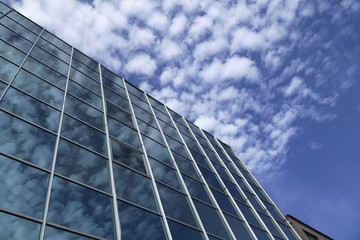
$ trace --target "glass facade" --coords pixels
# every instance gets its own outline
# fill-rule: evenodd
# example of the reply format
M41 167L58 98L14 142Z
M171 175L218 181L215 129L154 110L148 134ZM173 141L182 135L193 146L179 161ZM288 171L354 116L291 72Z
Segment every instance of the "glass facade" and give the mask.
M163 104L76 49L7 6L0 2L0 225L1 239L211 239L298 239L280 211L241 161L232 148L196 126Z

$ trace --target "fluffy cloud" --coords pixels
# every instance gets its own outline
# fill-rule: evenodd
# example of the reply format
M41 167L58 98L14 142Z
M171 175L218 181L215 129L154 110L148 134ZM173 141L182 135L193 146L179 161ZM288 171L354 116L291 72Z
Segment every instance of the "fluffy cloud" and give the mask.
M148 75L152 75L156 69L156 61L146 54L142 54L140 55L134 56L125 66L125 70L131 73L135 73Z

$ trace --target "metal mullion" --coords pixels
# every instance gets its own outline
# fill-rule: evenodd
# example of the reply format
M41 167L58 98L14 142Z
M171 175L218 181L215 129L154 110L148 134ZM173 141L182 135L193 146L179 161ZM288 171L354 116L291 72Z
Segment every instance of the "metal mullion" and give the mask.
M207 236L207 234L202 222L195 206L191 197L189 190L188 190L184 180L175 160L173 156L172 151L167 141L163 132L156 116L153 109L148 97L146 93L145 92L145 97L149 105L153 115L158 128L162 137L167 148L172 162L174 166L181 184L183 188L184 189L190 205L197 221L200 226L200 228L206 240L209 240Z
M117 202L117 197L115 185L114 174L112 162L112 153L110 136L108 128L107 117L107 112L105 99L103 86L102 79L101 69L101 65L102 64L98 63L100 84L101 90L103 108L104 126L106 135L106 139L108 155L108 159L109 163L108 165L109 169L111 190L112 195L112 199L115 223L115 228L116 236L117 240L121 240L121 228L119 214Z
M9 10L1 16L0 15L0 20L4 17L8 15L8 14L14 10L12 7L10 10Z
M200 144L197 139L194 133L186 121L185 122L188 126L189 129L196 141L200 148L200 150L204 153L202 153L206 159L211 169L216 176L220 184L230 199L231 202L236 211L245 221L244 221L246 226L248 229L248 230L254 239L258 239L248 223L245 217L236 203L236 202L229 191L221 178L221 177L216 170L211 161L208 157ZM214 150L214 154L219 158L219 155ZM212 146L209 141L208 141L206 137L205 139L210 146ZM221 208L219 206L219 208L221 212Z
M278 224L278 223L274 218L270 212L266 207L264 203L262 202L260 198L253 189L250 183L247 182L246 177L245 179L243 175L241 175L245 181L248 187L250 187L251 190L260 201L260 203L271 218L276 224L276 226L284 236L288 239L287 235L286 235ZM271 203L270 204L274 206L272 207L275 207L278 213L280 213L284 220L284 221L288 222L282 213L261 185L253 175L247 168L244 164L242 164L253 179L257 184L259 188L260 188ZM301 238L291 225L292 224L288 224L294 235L300 239L302 239ZM233 147L230 147L236 157L241 161L240 159L232 148ZM228 154L225 150L225 153L230 160L232 162L233 162L231 158L229 158ZM235 169L241 174L242 174L236 167ZM218 142L219 141L215 138L216 141ZM233 164L236 166L234 162Z
M201 172L192 155L178 128L175 123L175 121L169 111L166 105L165 108L166 109L171 121L180 137L180 138L183 143L191 161L192 161L195 169L203 182L204 185L207 191L210 198L214 204L217 209L221 219L225 226L224 226L227 232L230 236L231 238L236 240L236 238L230 227L217 202L215 198L212 193L210 188Z
M44 51L48 54L57 59L58 60L59 60L66 64L70 64L66 62L55 55L42 47L38 45L36 45L37 47Z
M50 170L47 169L36 165L32 163L16 157L6 153L2 152L0 152L0 155L5 156L5 157L10 159L12 160L20 163L37 169L38 170L48 173L50 173Z
M56 48L64 53L70 57L70 55L66 52L57 46L52 43L46 39L42 37L41 39L45 41Z
M246 181L244 181L246 185L250 190L251 192L249 193L253 194L260 205L275 223L276 228L278 228L285 239L288 239L286 235L278 225L268 210L254 190L252 188L250 182L249 184L243 175L242 175L241 171L239 171L237 167L235 170L238 170L241 175L241 177ZM273 237L271 231L269 230L257 211L252 205L250 201L247 197L243 190L239 185L231 173L227 168L222 159L220 159L223 165L227 170L233 182L237 187L238 189L248 202L248 203L255 211L258 217L265 227L266 229L270 234L273 239ZM221 150L223 150L224 153L228 160L235 165L232 160L228 153L227 153L223 147L219 142L218 139L214 138L215 142L219 145Z
M48 214L51 193L54 176L58 149L59 142L60 140L60 136L63 118L64 116L66 97L69 81L71 68L71 64L73 52L74 48L72 48L71 54L66 83L64 91L63 103L61 111L59 125L56 140L54 152L52 165L51 170L46 198L44 211L43 216L43 221L41 227L39 238L39 240L43 240L45 235L45 231ZM34 46L36 43L35 41Z
M0 207L0 212L6 213L6 214L14 216L20 218L36 222L41 224L42 220L37 218L18 212L12 211L12 210Z
M14 75L8 84L3 93L0 97L0 103L1 101L8 90L16 77L20 71L28 57L29 57L31 52L39 39L44 31L44 29L43 29L35 41L27 54L24 58L22 62L18 68Z
M131 111L134 119L134 123L136 130L137 128L138 135L144 154L146 168L148 169L149 174L151 178L151 181L155 195L156 200L162 217L163 219L163 223L168 240L172 240L172 236L170 230L166 217L165 213L156 184L154 176L152 172L149 160L147 154L146 150L139 127L137 122L135 113L133 108L128 89L127 88L126 83L124 78L122 78L125 89L126 94L129 102L130 108Z
M71 78L70 79L71 81L78 85L86 90L87 90L98 97L102 98L100 97L102 96L98 94L93 91L85 86L84 86L80 83L77 82Z
M97 81L91 76L86 73L85 73L81 70L74 66L72 66L72 67L81 73L84 74L84 75L97 83L101 83ZM94 71L99 74L98 72L94 70ZM93 70L92 68L89 69ZM75 56L74 58L76 59ZM61 58L60 60L62 61ZM84 65L83 62L82 64Z
M71 228L61 225L54 223L48 223L48 225L54 228L68 232L73 233L77 235L83 236L89 238L99 240L107 240L107 239L92 235L87 233L81 232Z
M96 110L100 112L103 112L103 110L99 109L100 108L94 106L90 103L84 100L72 93L68 92L68 94L84 104L95 109Z

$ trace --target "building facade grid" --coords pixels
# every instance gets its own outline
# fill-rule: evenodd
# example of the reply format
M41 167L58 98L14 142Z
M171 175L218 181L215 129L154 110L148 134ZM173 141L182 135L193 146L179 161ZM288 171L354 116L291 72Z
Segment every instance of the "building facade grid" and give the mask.
M141 90L14 10L0 2L0 125L2 136L0 140L0 231L5 239L57 239L289 239L299 239L274 203L241 161L232 148L201 129Z

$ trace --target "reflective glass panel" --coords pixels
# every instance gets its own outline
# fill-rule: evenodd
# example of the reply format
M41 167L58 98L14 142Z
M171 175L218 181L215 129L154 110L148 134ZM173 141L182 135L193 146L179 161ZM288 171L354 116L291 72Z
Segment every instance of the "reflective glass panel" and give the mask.
M1 107L26 119L30 121L48 129L55 132L57 131L60 117L60 112L46 105L35 99L24 94L13 88L10 88L5 95L3 99L0 104L0 108Z
M197 227L197 224L195 220L185 195L178 192L161 184L157 183L157 185L160 196L165 212L165 214L169 217L176 219L193 226Z
M219 175L229 180L230 180L229 177L224 168L215 163L213 163L213 165Z
M196 142L196 141L191 138L186 136L187 135L184 135L182 136L185 142L188 146L189 147L199 152L201 152L201 151Z
M152 125L152 126L156 127L156 123L154 117L149 113L140 108L135 105L133 105L134 112L137 118L139 118L145 122Z
M67 75L68 69L68 64L67 64L56 58L55 57L44 50L37 46L35 46L32 50L30 55L34 57L34 58L47 65L56 70L64 75Z
M11 8L1 2L0 3L0 12L4 14L10 10L11 10Z
M251 227L253 231L259 240L260 239L264 240L268 239L271 239L267 232L264 231L257 228L253 226L251 226Z
M35 74L40 77L50 82L63 89L64 89L66 82L66 77L41 63L30 57L28 57L24 65L24 68Z
M160 120L158 121L163 132L168 135L173 137L175 139L179 141L181 141L180 137L179 137L177 132L176 129L167 124Z
M53 135L16 118L13 117L1 111L0 112L0 130L1 134L0 143L0 151L22 159L28 161L41 167L49 169L53 158L53 154L56 137Z
M281 237L282 235L275 225L275 224L271 219L271 218L262 214L259 214L259 215L271 233L275 234L276 235Z
M194 203L197 210L199 214L201 220L204 226L206 231L213 234L223 238L226 239L230 239L230 238L221 219L217 210L209 206L198 201L194 200Z
M205 147L203 148L205 152L209 159L218 163L220 163L218 159L213 151Z
M191 154L193 157L196 163L197 162L199 164L200 164L205 167L210 168L204 156L201 154L191 149L190 150Z
M95 70L99 69L98 68L98 63L87 56L81 52L76 49L74 49L74 51L73 56L77 59L79 60L87 66L88 66L94 69Z
M27 39L33 42L37 39L37 35L36 35L32 32L28 30L22 26L15 22L11 19L6 16L0 20L0 24L1 23L13 31L17 33Z
M72 240L89 240L93 238L89 238L82 236L69 232L55 228L47 226L45 230L45 234L44 239L49 240L57 240L61 239Z
M164 183L181 191L182 191L182 189L175 170L149 157L149 160L151 165L152 171L154 175L155 179L156 179Z
M186 149L185 148L183 144L177 141L166 135L165 136L165 137L169 146L172 150L177 152L183 155L187 155Z
M93 93L87 89L71 80L69 81L68 92L69 92L84 101L101 110L102 110L102 106L101 97Z
M0 57L0 67L1 65L0 72L0 79L4 80L6 82L10 82L11 78L12 79L16 72L18 68L19 67L15 65L8 61L3 58Z
M39 235L40 229L40 224L20 218L1 212L0 213L0 227L1 237L2 239L21 240L25 239L30 240L37 240Z
M222 191L222 188L214 173L200 166L199 167L199 168L203 175L206 181L209 185Z
M177 127L181 133L185 134L185 135L190 137L191 135L192 137L190 130L185 126L184 126L181 124L175 121Z
M274 218L275 219L280 222L283 222L284 220L283 218L275 208L274 206L269 203L268 203L265 201L263 201L264 204L267 209Z
M126 81L127 90L131 93L137 96L143 100L144 101L146 101L143 91L135 87L127 82Z
M7 28L0 24L0 38L10 43L14 46L26 53L31 49L32 43L19 35L13 32Z
M19 13L15 11L12 11L7 15L16 21L32 31L37 34L40 34L42 30L42 28L30 20L26 18Z
M113 160L118 161L116 162L122 163L130 167L142 172L146 174L146 169L144 164L144 160L142 154L131 149L113 140L111 142L112 148Z
M142 149L141 148L137 131L129 127L110 117L107 117L109 132L110 134L119 140L124 142L138 149Z
M120 95L125 98L127 98L127 95L125 89L116 84L105 77L104 76L102 80L104 85L112 90L116 93Z
M155 140L159 142L164 144L163 138L162 137L160 131L159 131L150 125L147 124L140 120L137 121L141 132L145 134Z
M51 44L47 41L42 38L41 38L37 41L37 45L54 55L58 58L62 60L66 63L69 63L70 57L71 56L67 54L58 48Z
M221 209L222 210L227 212L235 216L239 216L238 215L228 197L228 196L225 195L213 189L211 190L218 204Z
M9 44L1 40L0 41L0 56L1 56L8 59L13 62L19 65L21 64L25 57L25 54L22 52L13 47Z
M150 96L148 96L148 98L152 106L156 107L156 108L164 113L168 113L167 112L163 104Z
M291 232L290 228L282 224L279 224L279 225L285 234L288 238L290 240L297 240L297 239L294 235L292 231Z
M69 54L71 53L71 46L66 43L53 35L52 34L45 30L42 35L42 39L43 38L47 40L64 51Z
M224 215L232 230L237 239L246 240L250 240L254 239L251 235L249 231L246 227L244 222L237 219L229 215L225 214Z
M154 214L139 208L123 202L122 201L118 201L119 214L121 227L121 236L123 240L144 240L142 239L151 240L159 240L166 239L160 216Z
M148 208L152 210L157 211L157 206L155 200L153 191L150 179L139 174L131 170L117 164L113 164L115 183L117 196L124 199L132 202L141 206Z
M223 180L224 183L232 196L232 197L245 203L246 203L246 201L240 193L234 184L225 180Z
M98 72L96 71L97 67L95 70L91 68L90 68L79 61L77 59L73 58L72 61L72 66L76 68L78 70L92 78L94 80L99 82L100 81L99 77L100 77Z
M250 190L247 186L243 179L244 178L242 178L235 174L233 174L234 177L239 186L244 189L248 191L250 191Z
M169 227L172 235L173 240L186 240L184 239L193 240L199 240L204 239L202 233L199 231L181 224L171 220L168 220Z
M108 167L107 169L108 160L73 144L65 140L61 139L59 143L58 153L56 163L55 172L75 180L89 185L104 191L109 191L108 172Z
M248 222L260 228L262 228L261 224L259 222L255 216L252 210L247 206L238 202L237 203L237 204L239 207L244 216Z
M155 108L153 108L154 111L156 116L160 119L167 123L171 124L171 119L166 115L162 112Z
M48 215L48 221L52 222L87 233L110 239L114 239L114 235L112 219L112 207L111 198L82 186L76 184L57 177L55 177L53 183Z
M76 68L71 68L70 74L70 78L76 82L89 89L97 94L101 95L101 93L100 84L97 82L93 80L81 72L75 69Z
M117 119L129 125L130 126L134 127L133 121L132 119L132 115L128 112L125 111L120 108L119 108L115 105L107 101L106 103L107 105L107 113Z
M122 79L113 73L109 70L102 66L101 70L104 77L105 76L107 78L111 80L122 87L124 87Z
M199 177L194 167L194 166L190 160L174 152L172 152L174 158L180 170L181 171L197 179L199 179Z
M8 85L0 81L0 97L2 95L4 90L6 89L7 86Z
M128 100L115 93L111 90L104 86L104 94L105 98L118 106L130 112L130 108Z
M254 195L246 191L244 191L245 194L251 203L253 207L257 210L262 212L265 213L264 209L261 206L257 200Z
M201 183L185 175L183 175L183 178L191 196L195 197L211 205L212 205L212 203L205 189L204 184Z
M45 203L49 174L1 155L0 156L0 197L0 206L11 210L32 216L40 219L42 216Z
M24 70L20 70L14 81L12 85L50 104L59 109L61 109L63 98L64 92L44 81L32 74Z
M104 130L103 121L103 113L96 109L86 104L74 97L70 95L67 95L66 99L65 108L65 112L66 112L89 124L101 130Z
M130 98L132 103L137 105L138 106L147 111L150 113L151 113L151 110L147 102L145 102L132 94L129 94Z
M86 125L66 115L64 115L61 135L70 139L82 145L100 153L104 155L106 154L105 147L106 147L105 142L105 134L102 133L89 126Z
M142 138L148 155L150 155L158 160L159 160L170 165L172 165L171 161L170 160L170 156L166 147L145 136L143 134Z
M253 189L260 198L267 201L271 201L269 199L261 189L255 186L252 186Z

